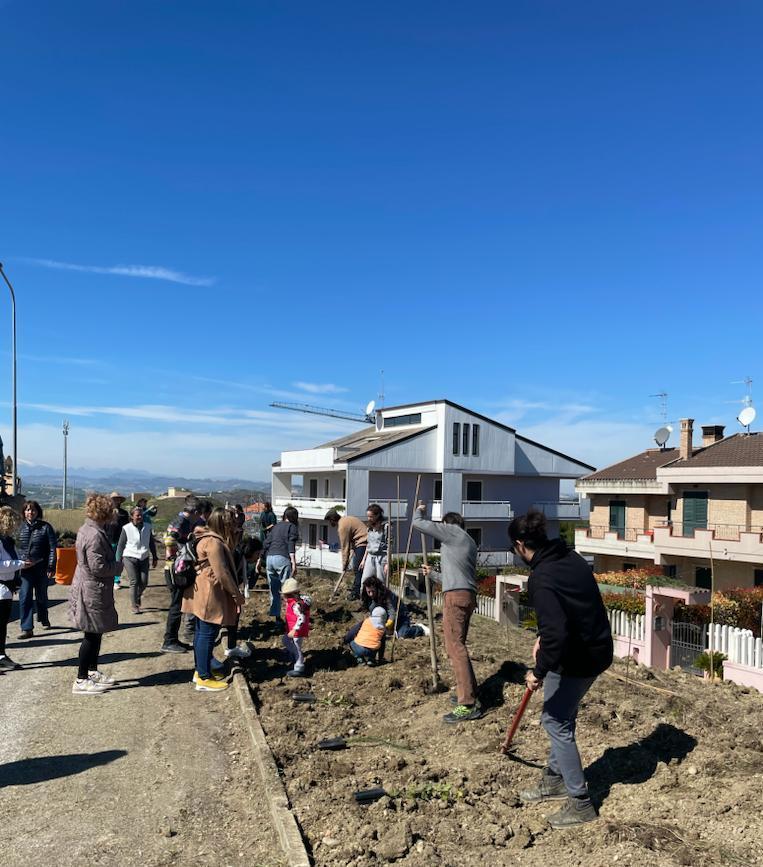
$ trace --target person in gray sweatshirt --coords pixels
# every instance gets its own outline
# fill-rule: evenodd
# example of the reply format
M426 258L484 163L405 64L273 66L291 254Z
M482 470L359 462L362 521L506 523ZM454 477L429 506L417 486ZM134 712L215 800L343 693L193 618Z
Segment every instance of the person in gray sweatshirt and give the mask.
M425 564L423 569L442 585L444 599L442 620L444 644L455 675L457 690L457 703L452 712L442 717L446 723L456 723L480 718L483 713L477 697L477 684L466 643L471 616L476 607L476 572L477 548L473 538L465 531L463 517L457 512L446 512L441 523L425 520L426 504L419 503L413 519L413 528L441 542L441 573L434 572Z

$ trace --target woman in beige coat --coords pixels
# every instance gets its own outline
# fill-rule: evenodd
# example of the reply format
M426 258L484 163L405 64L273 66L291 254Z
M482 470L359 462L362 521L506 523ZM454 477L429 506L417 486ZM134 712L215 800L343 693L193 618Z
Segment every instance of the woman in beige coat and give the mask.
M77 563L69 598L69 612L72 625L85 633L79 652L79 670L72 689L73 694L97 695L113 684L115 680L97 669L102 635L117 628L118 619L114 601L114 577L121 570L104 528L113 520L113 504L109 498L98 494L90 494L85 502L86 520L78 532L76 541Z
M182 613L193 614L197 619L194 640L194 652L196 668L194 679L197 691L218 691L228 688L226 680L217 680L213 675L211 667L214 644L222 626L234 624L245 602L236 580L236 571L231 550L235 528L228 512L221 508L215 508L209 517L206 528L198 528L196 535L196 575L194 583L185 590L182 605Z

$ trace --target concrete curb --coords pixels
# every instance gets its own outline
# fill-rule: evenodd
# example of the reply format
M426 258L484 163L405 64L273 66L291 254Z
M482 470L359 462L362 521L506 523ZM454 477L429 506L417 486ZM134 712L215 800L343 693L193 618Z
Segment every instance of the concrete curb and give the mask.
M244 674L236 672L234 680L244 721L252 739L254 756L262 780L263 788L280 844L287 859L289 867L311 867L311 861L304 844L299 827L290 807L286 790L258 717Z

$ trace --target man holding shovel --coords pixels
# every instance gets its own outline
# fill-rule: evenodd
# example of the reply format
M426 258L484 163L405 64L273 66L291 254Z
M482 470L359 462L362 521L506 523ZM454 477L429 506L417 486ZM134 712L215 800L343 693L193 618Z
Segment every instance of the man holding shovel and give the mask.
M471 616L476 607L476 571L477 547L471 536L465 531L463 517L457 512L447 512L441 522L425 520L426 505L420 502L412 522L414 530L441 541L441 574L431 572L433 578L442 583L444 600L442 625L445 648L455 676L457 689L457 703L452 712L442 717L446 723L457 723L481 718L483 713L476 695L477 687L476 680L466 644L466 640ZM430 567L425 563L422 568L425 573L430 573Z
M534 667L526 674L526 686L534 691L544 687L544 702L541 722L551 741L549 759L538 786L519 792L523 804L555 800L566 801L560 811L548 818L552 828L563 828L582 824L598 818L590 798L575 738L576 720L580 702L598 676L610 666L613 656L613 644L610 626L602 599L590 566L561 540L547 538L545 516L536 510L512 520L508 531L512 549L531 569L528 585L530 601L537 613L538 637L533 651Z

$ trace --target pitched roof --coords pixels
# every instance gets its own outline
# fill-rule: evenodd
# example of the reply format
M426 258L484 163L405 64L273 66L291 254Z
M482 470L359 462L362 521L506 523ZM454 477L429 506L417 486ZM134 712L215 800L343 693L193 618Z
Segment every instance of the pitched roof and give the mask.
M543 444L520 435L516 433L516 439L529 444L540 448L548 452L564 459L570 461L588 469L595 470L596 468L570 456L549 447Z
M578 481L583 483L591 481L604 480L656 480L658 468L675 461L679 454L679 449L675 448L668 449L649 449L625 460L583 477Z
M717 442L695 451L692 457L684 461L676 460L671 463L671 469L688 469L710 467L746 467L763 466L763 432L756 432L751 434L740 433L734 434Z
M360 431L315 447L319 449L326 448L337 448L337 462L347 462L397 443L420 435L434 429L437 425L420 428L377 432L376 427L367 427Z

